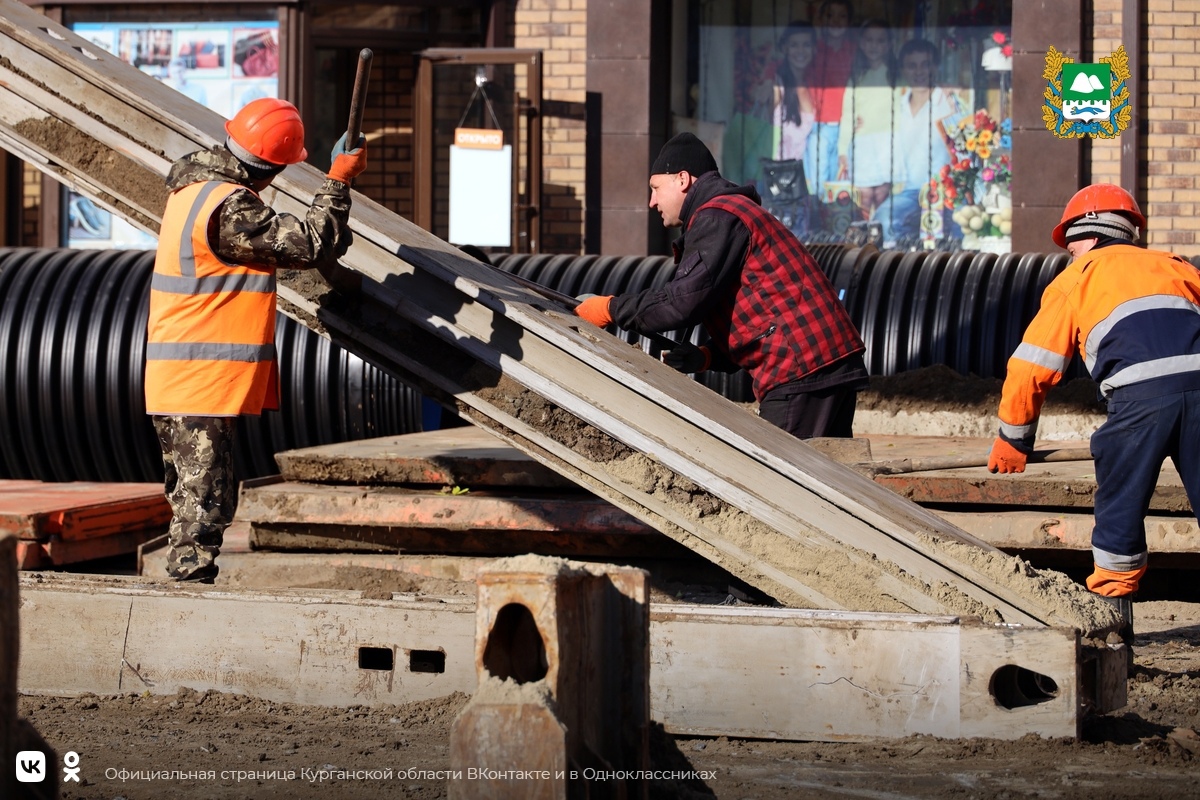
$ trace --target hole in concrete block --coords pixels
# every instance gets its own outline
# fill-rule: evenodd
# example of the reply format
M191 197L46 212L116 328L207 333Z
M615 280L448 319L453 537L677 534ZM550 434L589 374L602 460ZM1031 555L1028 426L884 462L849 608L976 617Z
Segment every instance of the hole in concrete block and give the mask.
M409 655L409 671L417 673L445 673L445 653L441 651L421 650L410 650Z
M1035 705L1049 701L1058 696L1058 684L1050 677L1025 668L1010 664L1000 668L993 674L989 691L999 706L1010 709Z
M391 671L394 667L394 654L392 648L372 647L360 647L358 651L358 665L360 669L383 671Z
M484 666L491 675L503 680L511 679L520 684L536 681L545 677L548 671L547 655L543 639L530 610L522 604L510 603L500 609L488 638L483 657Z

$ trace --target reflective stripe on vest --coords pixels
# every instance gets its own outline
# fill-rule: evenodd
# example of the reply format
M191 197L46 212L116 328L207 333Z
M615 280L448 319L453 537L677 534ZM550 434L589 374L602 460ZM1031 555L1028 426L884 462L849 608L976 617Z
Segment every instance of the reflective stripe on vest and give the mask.
M260 413L263 408L278 408L278 383L274 340L276 284L274 269L227 263L214 253L207 240L210 222L222 203L237 191L249 191L240 185L213 181L188 185L170 194L164 215L151 285L145 380L146 405L148 413L193 416L223 416Z
M257 362L275 358L275 344L252 345L221 343L166 343L156 342L147 344L147 358L153 360L215 360L249 362Z

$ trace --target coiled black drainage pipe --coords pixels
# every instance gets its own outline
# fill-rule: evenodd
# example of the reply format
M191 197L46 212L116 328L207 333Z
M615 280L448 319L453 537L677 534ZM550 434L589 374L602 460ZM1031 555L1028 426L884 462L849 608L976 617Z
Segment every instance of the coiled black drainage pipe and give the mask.
M812 244L808 248L841 297L866 344L865 358L870 375L886 376L934 365L947 365L962 374L1003 378L1008 360L1038 308L1044 287L1070 262L1067 254L997 254L975 252L889 251L838 244ZM661 287L673 275L673 261L667 256L638 257L556 256L518 254L499 257L497 267L568 294L615 294ZM696 379L732 400L746 402L753 400L749 377L743 372L731 374L705 373ZM655 356L661 349L650 340L619 328L618 335ZM674 340L700 342L702 332L697 328L666 332ZM1068 379L1086 375L1078 358L1067 371Z
M12 248L0 250L0 477L52 481L160 481L163 473L158 444L144 406L143 384L149 285L154 251L101 251ZM276 473L274 453L289 449L421 430L421 395L282 314L276 324L282 398L280 411L241 419L234 466L240 479Z

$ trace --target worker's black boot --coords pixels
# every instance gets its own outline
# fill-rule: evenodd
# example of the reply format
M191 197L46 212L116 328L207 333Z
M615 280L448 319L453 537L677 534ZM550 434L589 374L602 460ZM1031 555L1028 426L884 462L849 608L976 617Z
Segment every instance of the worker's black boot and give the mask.
M1127 654L1127 662L1128 672L1131 676L1134 671L1133 641L1134 637L1132 600L1131 596L1123 596L1119 597L1104 597L1118 612L1122 619L1122 624L1116 633L1124 644Z

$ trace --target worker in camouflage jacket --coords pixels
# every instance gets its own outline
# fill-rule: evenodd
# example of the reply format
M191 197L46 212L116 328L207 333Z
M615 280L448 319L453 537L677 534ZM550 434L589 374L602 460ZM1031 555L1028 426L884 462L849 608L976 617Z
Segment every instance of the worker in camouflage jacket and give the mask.
M276 270L315 268L331 272L352 241L348 225L351 180L366 167L366 149L362 139L347 153L344 138L334 148L332 166L304 219L272 210L258 196L287 165L305 161L304 129L296 108L286 101L266 97L247 104L226 124L226 144L184 156L172 165L166 182L170 193L163 217L151 286L144 396L161 446L165 470L165 491L173 513L169 531L168 573L174 580L213 583L219 571L215 560L237 506L237 486L233 472L233 449L237 417L279 408L279 382L274 340L276 313Z
M738 186L721 177L712 154L696 136L684 132L667 141L651 168L649 205L660 212L665 227L683 226L684 233L673 244L676 266L672 279L661 288L612 296L583 295L575 313L601 328L611 323L639 333L663 332L702 324L710 340L699 346L684 342L662 354L664 362L683 372L696 373L711 369L729 372L742 368L750 375L761 417L798 437L851 437L857 392L869 385L863 358L864 344L828 278L794 234L762 207L754 186Z

